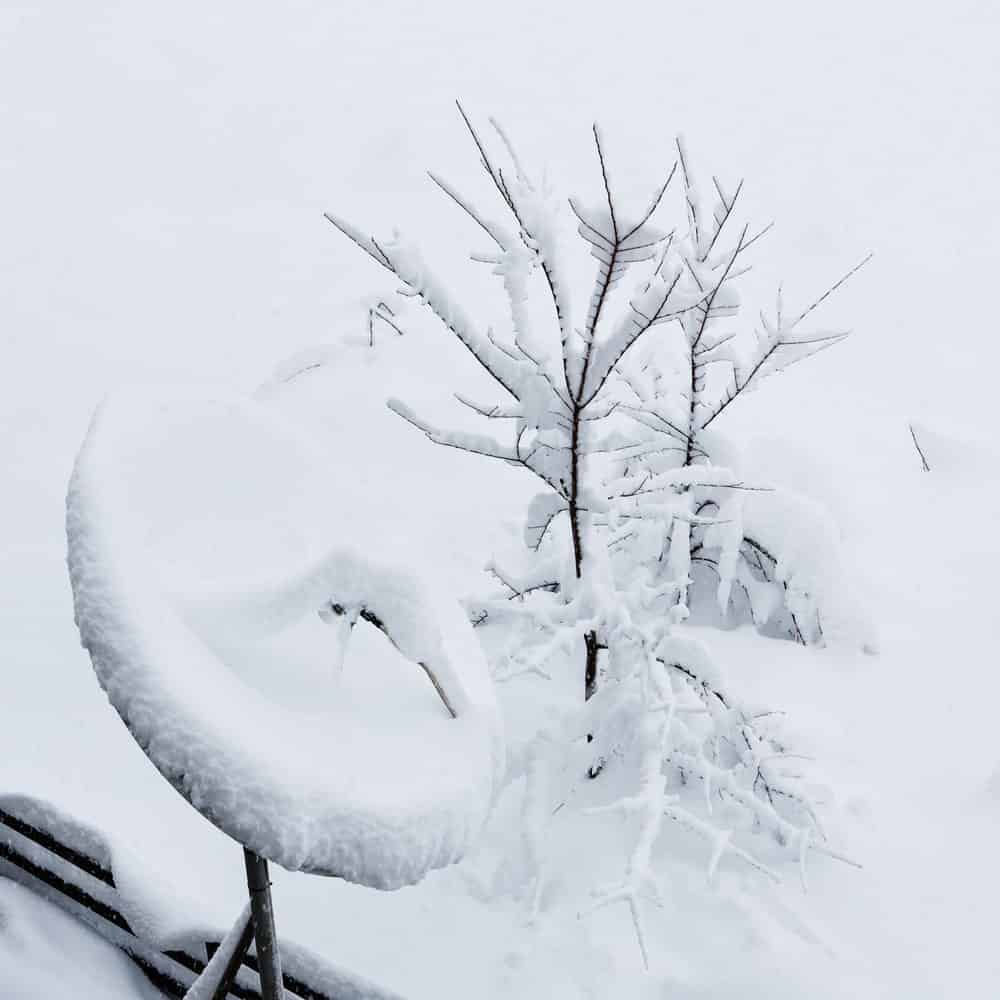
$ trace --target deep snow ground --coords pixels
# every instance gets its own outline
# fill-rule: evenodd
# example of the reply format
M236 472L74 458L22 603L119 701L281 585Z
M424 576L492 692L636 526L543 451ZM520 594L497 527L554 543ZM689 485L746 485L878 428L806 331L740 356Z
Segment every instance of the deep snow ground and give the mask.
M160 995L148 982L143 974L117 949L56 907L9 880L0 879L0 987L5 1000L36 1000L41 997L99 996L112 1000L156 1000Z
M942 473L922 473L907 434L892 432L893 413L884 411L865 417L878 431L866 433L864 453L847 444L816 465L792 436L779 435L758 446L760 467L814 492L836 512L881 626L878 656L843 648L808 651L742 630L703 630L735 688L754 700L786 711L799 749L815 757L834 794L825 818L836 843L864 865L862 872L818 860L810 866L808 894L799 889L795 871L784 870L786 884L774 891L732 865L725 866L714 889L705 886L703 845L671 834L660 849L666 900L647 914L656 941L652 974L642 973L631 927L621 911L588 914L590 890L619 875L625 834L619 822L571 814L554 824L540 921L528 926L524 904L506 892L518 886L501 875L516 845L518 789L504 797L480 851L462 866L433 875L419 888L384 895L322 879L276 873L276 906L286 935L413 998L471 989L481 996L659 996L671 989L692 997L777 996L871 997L952 995L959 983L975 997L997 972L989 938L998 871L990 853L1000 826L1000 805L989 783L997 761L992 704L998 686L988 659L975 654L988 646L989 553L998 538L984 531L957 533L932 550L912 544L926 527L978 502L986 460L948 465L948 449L977 454L974 439L941 438L927 451ZM486 517L514 521L527 484L507 470L433 447L382 408L377 390L409 391L430 406L439 383L411 377L428 346L414 333L371 350L361 344L332 352L329 366L264 395L323 434L331 449L331 471L349 493L376 498L386 517L411 518L412 545L435 552L457 587L472 585L488 550ZM103 711L103 745L70 743L55 726L33 762L20 749L5 758L5 781L52 795L74 812L115 828L133 851L127 869L132 886L156 889L150 928L189 921L225 927L241 895L241 874L233 846L207 827L151 770L128 739L111 743L121 725ZM526 678L504 686L501 697L520 721L548 697L544 682ZM760 395L746 421L772 423L767 404L809 382L805 367ZM393 667L384 643L372 632L352 646L347 671L362 671L371 658ZM70 756L79 769L104 768L105 780L68 788L60 772ZM580 789L580 801L599 801L616 777L611 767L602 781ZM960 638L940 606L970 608ZM491 503L469 503L464 492L469 474ZM939 664L961 664L968 681L949 681ZM885 554L876 564L864 559L873 546ZM80 658L80 677L93 684L88 665Z
M668 902L654 918L663 954L645 978L623 913L568 920L586 904L589 843L610 851L616 834L598 825L569 832L547 902L552 919L528 928L515 901L490 897L492 853L504 836L507 802L478 859L393 896L289 875L277 881L290 935L411 996L642 997L989 997L1000 971L992 936L1000 881L1000 806L993 626L1000 485L991 409L996 351L987 299L998 254L996 12L985 2L939 7L847 4L823 13L789 4L675 10L646 3L615 8L515 5L499 15L456 3L429 9L375 3L344 10L306 0L277 8L241 5L9 3L0 10L0 208L2 529L0 783L115 814L151 868L196 844L187 885L209 920L231 921L240 889L238 856L186 811L133 745L99 691L72 627L61 514L66 478L91 410L111 385L145 379L205 379L252 391L284 356L363 328L357 297L378 287L371 270L320 218L331 207L384 231L396 220L443 256L449 233L466 233L422 175L431 166L474 188L477 171L449 102L458 95L477 113L497 113L566 192L595 190L589 121L604 122L622 192L640 201L669 158L672 133L683 129L698 162L728 177L745 175L756 217L779 222L757 278L806 297L870 248L877 258L834 303L829 319L856 328L853 340L766 387L725 428L757 455L760 470L826 502L837 518L882 632L879 656L838 649L807 652L740 633L711 636L732 678L793 715L838 794L838 827L864 872L816 865L807 896L793 885L766 897L734 871L706 893L696 848L679 844L665 866ZM421 331L419 341L386 344L343 382L334 370L297 381L281 402L328 436L332 474L368 484L366 496L392 517L408 517L460 586L471 581L529 489L508 472L433 447L380 411L379 392L446 411L454 377L475 379L452 344ZM922 473L905 425L925 427L933 473ZM170 816L169 834L143 817Z

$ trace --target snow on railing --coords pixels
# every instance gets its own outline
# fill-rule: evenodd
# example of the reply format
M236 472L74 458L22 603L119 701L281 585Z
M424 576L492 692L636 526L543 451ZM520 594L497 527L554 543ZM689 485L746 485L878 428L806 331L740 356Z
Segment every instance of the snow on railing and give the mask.
M45 803L25 797L0 796L0 876L13 880L72 915L129 956L161 992L170 997L184 998L214 957L225 936L162 951L138 934L127 919L127 908L116 885L112 868L107 864L108 848L95 852L93 830L67 822L47 823L45 817L52 812ZM283 981L286 1000L401 1000L397 994L334 966L290 942L282 941ZM218 980L215 991L203 995L218 1000L258 1000L262 996L257 956L249 950L252 934L242 933L233 952L237 959Z

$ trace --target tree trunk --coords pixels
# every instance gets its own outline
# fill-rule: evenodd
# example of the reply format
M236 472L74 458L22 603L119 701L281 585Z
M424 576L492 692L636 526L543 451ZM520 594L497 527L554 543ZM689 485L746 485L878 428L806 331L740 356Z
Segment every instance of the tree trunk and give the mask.
M574 408L571 429L571 476L568 500L568 508L573 548L575 575L578 580L583 577L584 547L579 517L579 509L578 502L580 481L580 427L582 412L581 408ZM598 641L596 631L589 631L585 637L585 649L584 692L585 700L590 700L597 688Z
M584 556L583 534L580 526L578 501L580 472L580 422L582 411L578 406L573 413L571 432L571 477L568 501L568 510L573 548L575 574L577 579L581 579L583 574ZM598 657L600 645L596 631L592 630L585 634L584 700L588 701L596 693L598 678ZM595 778L601 771L603 763L597 762L588 769L588 777ZM593 733L587 733L587 743L593 742Z
M592 630L585 635L586 658L585 663L585 700L589 700L596 692L597 684L597 674L599 645L596 632Z

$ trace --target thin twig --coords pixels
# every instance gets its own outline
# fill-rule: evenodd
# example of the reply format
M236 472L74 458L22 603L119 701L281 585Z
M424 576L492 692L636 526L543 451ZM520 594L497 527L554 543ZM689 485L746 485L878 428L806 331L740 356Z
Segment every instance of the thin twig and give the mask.
M920 458L922 464L923 470L927 472L931 471L931 468L928 462L925 454L919 442L914 426L911 421L908 425L912 440Z

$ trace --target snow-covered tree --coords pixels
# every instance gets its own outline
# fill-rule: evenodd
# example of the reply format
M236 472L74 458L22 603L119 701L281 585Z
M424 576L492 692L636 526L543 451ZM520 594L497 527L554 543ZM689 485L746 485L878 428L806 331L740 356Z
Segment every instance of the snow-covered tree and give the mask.
M675 627L687 617L692 561L714 557L725 586L753 587L738 575L741 565L758 565L762 586L782 577L778 561L759 536L743 530L748 514L732 500L749 490L722 455L710 426L735 399L773 372L836 341L840 335L801 334L801 324L813 310L765 323L750 353L737 353L719 321L734 317L743 255L760 237L744 227L732 245L724 237L737 200L716 184L720 205L706 222L681 147L678 161L641 211L628 213L615 196L600 130L593 131L601 191L596 205L568 199L578 234L596 262L596 276L584 305L574 300L561 233L560 205L547 186L532 180L502 127L490 121L502 156L495 155L460 106L463 120L507 217L497 221L436 174L433 181L475 224L491 246L471 256L490 267L505 291L508 316L491 320L467 313L413 243L398 234L383 242L333 214L328 219L433 313L492 379L500 397L486 402L457 398L487 423L485 433L444 429L394 399L389 405L434 442L528 469L544 486L527 509L522 556L514 563L487 567L503 590L471 605L473 620L503 634L494 657L497 680L583 665L582 700L514 753L509 779L525 778L523 859L536 899L544 878L543 843L554 800L566 801L578 776L619 760L627 767L629 793L606 806L640 818L624 881L599 895L599 903L627 902L645 955L639 899L656 886L651 856L668 819L708 841L710 874L725 855L775 877L744 841L745 832L764 832L804 865L808 850L835 854L825 843L811 788L766 710L748 707L730 693L707 648ZM677 172L684 176L687 227L668 229L653 221ZM719 391L708 392L707 370L726 364L732 378ZM531 281L545 291L546 314L533 307ZM624 280L638 271L642 276L629 289Z
M685 314L706 298L691 280L681 259L669 253L671 238L651 221L676 171L676 164L643 210L628 215L613 196L599 130L593 128L604 200L592 209L573 199L570 204L579 221L579 232L597 261L597 272L581 324L577 326L559 252L559 203L546 187L531 180L502 127L490 121L510 163L501 167L462 108L458 106L484 168L509 217L502 222L485 215L445 180L433 174L433 180L477 225L493 246L472 258L489 265L502 282L510 309L505 332L470 316L428 264L417 245L397 234L391 241L380 241L333 214L326 217L433 312L493 379L501 398L483 403L459 397L462 403L507 433L473 433L443 429L424 420L401 401L391 401L392 408L435 442L527 468L545 487L529 511L528 543L536 550L558 520L565 524L571 548L571 566L557 569L555 579L536 580L530 586L558 590L568 601L583 586L597 556L592 531L594 514L606 506L590 475L589 458L598 447L596 426L616 408L605 390L624 360L649 331ZM594 627L584 630L583 690L587 699L596 691L601 637ZM528 305L528 283L536 273L547 287L552 309L547 329L539 329ZM652 274L628 296L624 308L612 309L612 293L633 267L652 261Z

